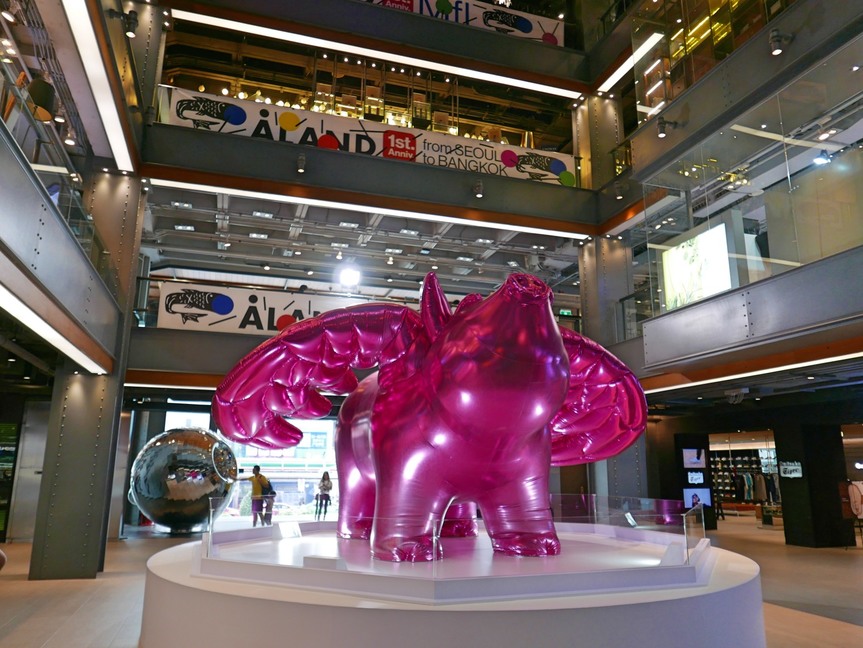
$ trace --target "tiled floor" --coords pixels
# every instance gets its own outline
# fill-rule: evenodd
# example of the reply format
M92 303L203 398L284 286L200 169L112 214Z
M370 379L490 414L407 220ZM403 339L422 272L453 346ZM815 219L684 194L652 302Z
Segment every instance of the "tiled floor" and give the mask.
M72 648L87 646L95 648L132 648L137 645L143 596L145 560L154 553L188 539L145 535L109 543L105 572L93 580L57 581L27 581L30 545L25 543L0 545L9 558L7 566L0 574L0 648ZM764 610L769 648L849 648L863 645L863 546L846 549L811 549L785 546L782 531L759 528L754 517L729 517L710 536L715 545L749 556L761 565Z

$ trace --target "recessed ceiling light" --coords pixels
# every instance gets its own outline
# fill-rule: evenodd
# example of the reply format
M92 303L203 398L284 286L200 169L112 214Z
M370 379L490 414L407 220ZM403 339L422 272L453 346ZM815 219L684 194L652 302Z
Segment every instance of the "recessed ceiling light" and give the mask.
M191 209L193 204L186 202L172 201L171 206L175 208L186 209Z
M249 234L249 238L256 239L268 239L268 234L266 233L254 232L250 232Z
M458 255L457 260L463 262L473 262L474 258L473 257L463 256L459 256Z
M409 229L404 228L400 230L400 234L412 236L418 236L419 234L419 230Z
M511 260L509 261L507 261L507 265L514 268L519 267L519 266L518 262Z
M418 252L422 255L430 255L431 252L432 251L426 248L421 248Z
M340 248L344 249L349 247L349 244L345 243L332 242L331 245L332 248Z
M195 231L195 227L193 225L175 224L174 229L177 231Z
M353 229L359 228L359 224L357 223L343 221L339 223L339 227Z
M393 255L402 254L403 250L400 248L385 248L385 253L389 255Z
M484 238L478 238L477 240L476 238L476 243L482 245L490 245L494 243L494 241L490 239Z
M260 211L256 210L252 212L252 216L257 217L271 219L274 217L274 214L270 212Z

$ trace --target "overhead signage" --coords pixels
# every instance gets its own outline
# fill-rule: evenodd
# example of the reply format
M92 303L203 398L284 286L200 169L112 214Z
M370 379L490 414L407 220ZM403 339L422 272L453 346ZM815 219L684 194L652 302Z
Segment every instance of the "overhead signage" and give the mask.
M415 13L513 36L537 40L550 45L563 46L563 21L542 17L514 10L505 6L488 2L477 2L469 0L365 0L381 6Z
M388 124L225 97L172 88L169 113L163 121L168 124L235 135L343 151L433 166L439 166L484 174L511 177L571 186L575 184L574 159L571 155L549 152L466 138L444 133L392 126Z
M790 478L802 478L803 476L802 464L798 461L788 462L779 461L779 473L781 477Z
M253 334L258 335L271 335L296 322L313 317L327 311L354 305L369 303L367 299L322 295L256 290L249 289L166 282L161 289L157 326L159 328Z

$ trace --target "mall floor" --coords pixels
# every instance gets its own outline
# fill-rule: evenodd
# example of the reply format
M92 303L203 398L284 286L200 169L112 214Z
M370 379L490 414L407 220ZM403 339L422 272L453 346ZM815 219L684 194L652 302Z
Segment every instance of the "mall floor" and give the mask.
M87 646L97 648L132 648L137 646L142 611L145 561L153 553L190 539L168 537L145 530L129 534L125 540L109 542L105 571L93 580L27 581L30 552L29 543L15 543L0 545L8 557L8 564L0 573L0 648L71 648ZM714 545L749 556L761 566L767 644L769 648L844 648L863 646L863 544L858 534L856 547L832 549L814 549L785 546L782 530L760 527L754 516L750 514L720 519L718 531L708 533ZM250 643L254 643L253 631L249 633Z

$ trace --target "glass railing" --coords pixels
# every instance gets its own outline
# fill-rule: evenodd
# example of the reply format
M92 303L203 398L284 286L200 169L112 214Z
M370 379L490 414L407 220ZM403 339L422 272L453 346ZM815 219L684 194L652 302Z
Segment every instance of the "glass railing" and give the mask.
M701 505L686 511L683 501L630 497L606 497L586 494L582 495L554 495L550 497L550 509L557 533L563 543L576 542L583 537L601 537L619 548L620 543L631 542L645 552L639 565L659 567L690 565L697 549L704 547L705 532ZM352 537L367 536L372 522L367 518L360 520L339 519L338 497L334 495L332 503L325 516L316 515L313 502L303 508L281 504L279 495L261 500L260 512L254 513L251 492L244 491L244 497L211 498L209 532L205 540L209 557L220 557L218 545L247 539L251 541L265 537L301 537L307 533L343 534L347 531ZM458 552L458 542L452 539L472 535L486 536L485 522L480 511L478 516L442 521L429 517L412 521L405 517L380 522L380 528L396 538L424 538L425 550ZM517 518L507 518L502 524L507 528L500 535L502 544L517 546L523 529L550 528L543 514L520 523Z
M119 277L115 259L103 243L94 225L92 217L83 205L81 177L75 169L64 148L64 144L53 122L42 122L34 117L35 104L27 92L25 76L19 76L17 80L11 79L12 65L3 63L0 67L0 114L7 129L44 187L60 218L68 225L69 229L114 297L118 297Z

